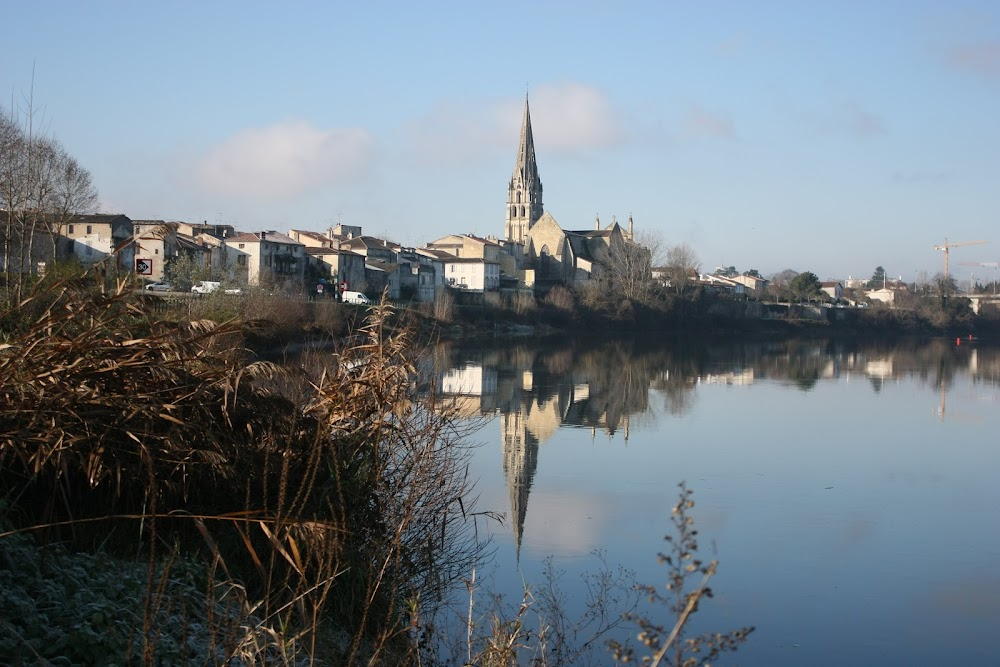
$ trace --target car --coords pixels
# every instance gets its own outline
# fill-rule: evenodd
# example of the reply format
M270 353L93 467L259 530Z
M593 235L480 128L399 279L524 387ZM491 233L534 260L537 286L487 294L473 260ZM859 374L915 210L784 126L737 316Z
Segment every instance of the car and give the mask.
M144 290L153 291L172 291L173 289L172 285L165 281L156 281L146 285Z

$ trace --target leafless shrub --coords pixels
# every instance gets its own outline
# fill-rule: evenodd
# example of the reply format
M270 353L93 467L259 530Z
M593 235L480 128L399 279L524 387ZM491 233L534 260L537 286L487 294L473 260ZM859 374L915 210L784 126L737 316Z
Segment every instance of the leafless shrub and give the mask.
M573 310L575 302L572 293L569 289L561 285L557 285L550 290L545 299L545 303L559 310L568 312Z
M433 314L434 318L443 323L453 323L455 306L454 299L445 289L436 295L433 306Z
M754 629L752 626L726 633L707 634L689 638L684 634L691 615L696 612L701 601L713 595L708 583L717 570L718 562L713 560L706 564L698 556L697 531L694 527L694 519L688 513L694 506L691 492L682 481L678 503L672 508L671 521L674 534L663 537L670 546L667 553L659 553L659 562L667 567L667 581L664 594L658 586L642 585L637 588L651 603L665 606L673 619L672 625L664 626L643 615L626 614L627 619L636 623L640 630L638 640L653 653L642 657L642 664L654 667L664 662L675 667L689 667L708 666L723 652L736 650ZM612 641L609 645L617 662L630 662L635 654L631 646Z
M518 315L524 315L535 311L537 307L537 303L533 294L529 292L518 291L511 296L511 309Z

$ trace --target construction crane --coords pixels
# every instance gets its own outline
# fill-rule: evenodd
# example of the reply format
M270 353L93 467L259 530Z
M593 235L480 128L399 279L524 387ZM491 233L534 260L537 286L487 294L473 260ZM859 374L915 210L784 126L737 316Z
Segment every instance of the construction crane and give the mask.
M949 278L949 249L955 247L986 244L989 242L981 240L966 242L961 242L949 243L946 237L943 244L934 246L934 250L942 250L944 254L944 285L947 286Z

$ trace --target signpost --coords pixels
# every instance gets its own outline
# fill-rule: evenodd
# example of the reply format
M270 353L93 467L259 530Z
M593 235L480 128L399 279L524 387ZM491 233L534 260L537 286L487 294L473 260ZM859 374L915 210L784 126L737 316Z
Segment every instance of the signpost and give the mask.
M145 276L151 276L153 272L153 261L150 259L140 258L136 258L135 263L135 270L137 274Z

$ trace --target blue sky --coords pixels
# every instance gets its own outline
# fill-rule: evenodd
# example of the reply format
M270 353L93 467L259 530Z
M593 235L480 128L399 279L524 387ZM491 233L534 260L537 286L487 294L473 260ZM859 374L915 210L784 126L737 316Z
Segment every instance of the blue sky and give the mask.
M567 230L634 216L636 231L694 247L704 270L723 264L769 273L788 268L813 271L822 279L870 275L877 264L906 279L942 270L941 242L987 240L991 244L952 250L951 265L960 279L977 270L958 263L1000 260L1000 1L815 2L307 2L0 2L5 29L0 60L0 106L23 109L30 90L43 127L92 171L105 210L137 218L223 221L243 230L323 229L338 221L415 246L455 232L502 235L507 184L513 166L525 89L529 94L545 207Z

